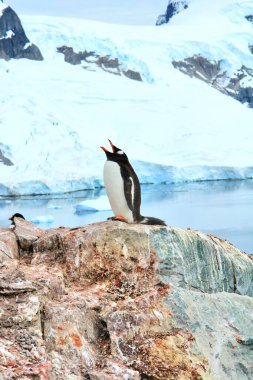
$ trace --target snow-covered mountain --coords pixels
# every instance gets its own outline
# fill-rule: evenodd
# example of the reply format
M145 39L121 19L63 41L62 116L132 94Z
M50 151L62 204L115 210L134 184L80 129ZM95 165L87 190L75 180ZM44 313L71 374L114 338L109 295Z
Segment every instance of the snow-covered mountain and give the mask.
M223 58L218 59L214 57L212 51L209 57L205 51L201 52L197 49L195 53L179 60L172 61L174 67L178 69L183 73L191 77L195 77L207 83L223 93L234 98L239 101L247 104L253 109L253 70L251 65L244 65L245 57L243 63L239 62L238 67L233 67L231 71L230 57L223 56ZM161 25L170 21L174 16L190 7L190 11L187 12L187 17L194 17L194 12L200 12L200 4L196 7L197 2L192 4L190 0L169 0L165 15L159 15L156 25ZM253 19L252 10L252 6L248 7L246 2L243 4L234 4L230 10L234 15L234 22L237 13L238 18L237 22L242 20L242 16L252 24ZM226 8L222 9L216 7L213 12L207 15L208 19L212 15L214 22L212 27L216 27L216 21L221 10L225 11ZM253 50L252 39L247 38L243 41L247 43L247 55L253 54ZM240 56L240 51L236 50L233 53ZM202 2L202 6L206 3ZM223 25L226 29L226 24Z
M40 48L44 61L21 60L0 60L1 93L0 98L0 194L52 193L98 187L102 185L102 173L105 156L99 146L105 144L108 138L125 151L134 165L142 182L168 183L185 180L197 180L253 177L252 109L212 87L207 80L201 82L196 75L186 76L175 63L183 62L190 57L200 56L211 62L220 62L221 71L227 73L221 80L224 84L240 67L253 68L253 55L248 47L253 41L251 24L245 17L253 14L253 5L251 1L220 0L191 0L189 7L172 18L169 23L161 26L127 26L107 24L84 20L31 16L20 16L24 29L29 37ZM65 60L64 47L74 54L81 54L81 59L74 65ZM129 71L140 75L141 81L121 74ZM110 62L109 66L117 63L117 67L106 67L105 62ZM252 88L250 78L246 85ZM83 52L94 53L86 57Z

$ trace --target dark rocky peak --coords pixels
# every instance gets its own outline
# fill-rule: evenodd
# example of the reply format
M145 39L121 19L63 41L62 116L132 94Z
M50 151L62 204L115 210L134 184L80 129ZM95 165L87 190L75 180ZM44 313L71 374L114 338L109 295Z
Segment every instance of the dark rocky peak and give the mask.
M245 16L246 20L252 23L253 25L253 15L249 15Z
M25 33L20 20L18 16L11 7L7 6L1 2L0 5L0 58L7 60L14 58L25 58L33 60L43 60L43 57L38 47L30 42Z
M188 4L189 0L169 0L168 7L167 5L166 13L162 15L158 16L158 18L156 22L156 25L161 25L165 23L168 23L171 18L175 15L188 8Z

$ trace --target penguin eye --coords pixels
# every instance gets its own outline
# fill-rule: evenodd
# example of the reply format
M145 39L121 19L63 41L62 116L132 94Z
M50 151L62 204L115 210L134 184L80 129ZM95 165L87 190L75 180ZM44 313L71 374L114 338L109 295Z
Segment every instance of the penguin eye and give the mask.
M120 150L116 153L122 155L125 153L121 150Z

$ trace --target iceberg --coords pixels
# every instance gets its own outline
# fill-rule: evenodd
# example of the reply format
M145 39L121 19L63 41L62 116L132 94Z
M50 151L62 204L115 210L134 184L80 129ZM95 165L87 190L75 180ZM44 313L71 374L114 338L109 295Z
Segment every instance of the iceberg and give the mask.
M92 213L102 211L107 211L111 210L108 199L106 195L102 195L97 199L88 199L81 202L75 206L75 213L79 215L90 213Z
M49 215L43 215L39 216L32 218L31 222L32 222L39 225L48 225L53 223L54 221L54 220L53 216Z

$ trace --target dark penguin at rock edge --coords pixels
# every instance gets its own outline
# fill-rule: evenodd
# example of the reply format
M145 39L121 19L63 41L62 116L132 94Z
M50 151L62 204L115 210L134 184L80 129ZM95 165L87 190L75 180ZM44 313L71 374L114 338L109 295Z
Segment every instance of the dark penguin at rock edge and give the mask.
M162 225L166 226L166 223L162 220L152 217L145 217L140 214L141 198L141 189L139 180L125 153L119 148L117 148L109 139L109 142L112 148L112 152L108 151L105 147L101 146L106 155L107 159L104 166L104 182L108 198L113 212L114 212L115 216L108 219L123 221L129 223L135 223L151 225Z
M24 220L25 220L25 218L22 214L18 213L16 213L12 215L9 219L11 221L12 221L11 225L15 225L15 218L20 218Z

